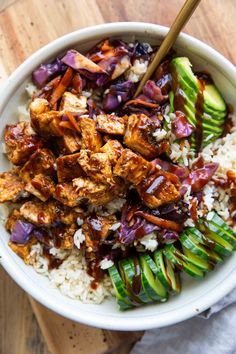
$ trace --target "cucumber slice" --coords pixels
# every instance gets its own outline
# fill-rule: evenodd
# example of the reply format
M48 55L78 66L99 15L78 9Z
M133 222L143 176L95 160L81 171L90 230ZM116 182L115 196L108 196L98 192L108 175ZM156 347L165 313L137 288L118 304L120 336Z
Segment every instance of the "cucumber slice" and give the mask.
M220 258L220 255L214 251L209 249L208 248L209 259L213 266L219 263L223 263L223 260L221 256Z
M154 260L156 264L158 272L157 271L157 276L165 288L168 289L171 287L171 282L168 276L166 267L165 266L164 262L164 258L162 250L156 250L154 254Z
M193 277L198 278L203 278L204 276L204 272L200 269L194 265L183 259L184 258L182 254L172 245L167 245L164 249L164 253L167 258L174 264L188 274Z
M168 296L168 294L166 290L158 278L155 279L153 274L145 258L142 254L139 258L140 258L140 262L142 271L142 277L143 285L149 297L150 297L155 301L159 301L159 300L163 301L167 300Z
M213 250L223 256L228 256L232 254L233 250L233 246L229 243L223 238L219 235L210 229L208 221L204 220L200 219L202 220L199 220L199 225L201 229L204 233L205 237L209 239L210 240L214 241L214 245Z
M139 292L137 295L134 285L134 276L133 278L132 285L132 289L135 295L139 297L142 302L147 303L152 302L152 300L148 295L145 290L142 286L142 273L138 257L134 257L136 258L129 259L130 264L133 270L135 275L139 274L140 282L140 287ZM146 254L142 255L147 259L151 257L150 256Z
M145 260L152 271L156 276L158 273L158 269L155 263L151 257L147 254L143 254L142 256Z
M164 260L166 267L166 272L168 279L169 280L171 289L176 293L180 293L181 289L181 284L180 277L179 273L174 271L174 268L172 264L169 260L169 259L164 256Z
M215 233L219 236L221 237L227 242L235 249L236 249L236 235L234 231L230 228L218 214L214 212L210 212L207 216L208 226L211 231Z
M202 242L197 239L192 232L188 232L186 229L186 233L182 233L180 236L180 241L182 245L182 247L184 247L191 251L194 254L198 256L204 260L208 261L209 259L209 255Z
M115 265L114 265L108 269L109 277L110 275L111 280L115 293L117 300L118 305L119 303L120 309L121 310L125 310L133 307L133 305L131 302L124 284L117 269Z
M188 261L199 268L204 272L211 271L213 268L212 264L193 253L188 249L183 246L183 250L184 254L187 258Z
M135 269L133 261L129 259L123 259L118 263L121 274L122 277L127 289L129 296L134 302L134 304L138 306L141 304L150 302L151 300L142 289L141 278L141 273L140 276L140 286L139 293L135 293L135 290L133 285L134 283Z

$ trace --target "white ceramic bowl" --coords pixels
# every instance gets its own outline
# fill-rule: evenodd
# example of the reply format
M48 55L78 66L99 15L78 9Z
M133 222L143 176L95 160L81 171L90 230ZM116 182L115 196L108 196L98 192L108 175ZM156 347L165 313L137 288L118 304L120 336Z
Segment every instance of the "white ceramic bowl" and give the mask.
M54 311L70 319L90 325L115 330L140 330L171 325L196 315L215 303L233 289L236 285L236 254L226 260L224 264L220 266L203 280L199 281L190 279L184 280L183 289L180 295L172 298L166 303L152 305L124 312L119 312L114 299L105 302L100 305L83 304L79 301L73 300L64 296L57 290L50 287L47 278L36 273L30 266L26 266L21 259L14 254L8 246L8 235L3 226L0 226L0 252L2 265L14 280L27 292L42 304ZM1 125L0 130L1 134L6 124L17 119L17 106L24 103L26 98L24 91L25 85L30 79L31 73L39 64L46 62L70 48L77 48L82 51L87 50L100 40L106 37L113 36L127 40L139 39L153 43L159 43L166 34L168 29L157 25L142 23L112 23L83 29L64 36L54 41L37 51L21 65L17 69L10 77L0 95L0 109ZM227 102L233 103L236 108L236 71L234 66L220 54L205 44L185 34L180 34L175 46L179 54L187 55L193 63L195 68L203 69L211 73L216 83L222 92ZM0 167L1 171L7 170L9 165L6 158L0 154Z

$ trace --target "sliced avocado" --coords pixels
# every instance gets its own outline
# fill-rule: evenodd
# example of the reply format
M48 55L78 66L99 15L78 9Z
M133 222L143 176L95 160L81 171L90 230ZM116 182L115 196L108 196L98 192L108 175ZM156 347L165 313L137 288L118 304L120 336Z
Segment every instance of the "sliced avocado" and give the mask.
M170 67L171 69L173 92L169 93L171 111L182 110L190 124L197 129L202 129L202 148L222 135L224 128L224 124L227 111L225 102L219 91L214 84L205 84L205 86L201 85L199 79L194 74L191 68L191 64L188 58L182 57L172 59ZM191 150L199 149L196 143L196 133L193 133L190 138L191 146ZM199 109L196 115L196 106L200 104L199 99L202 97L202 109ZM183 97L179 102L178 98L175 102L175 95ZM203 90L202 96L201 95L201 90Z
M198 91L198 81L191 68L192 65L187 57L177 57L173 59L172 60L170 66L172 75L172 79L174 75L180 76L186 83L186 84L196 92Z
M224 100L221 94L215 85L211 84L206 84L203 93L204 100L204 104L215 111L224 112L226 112L226 105Z

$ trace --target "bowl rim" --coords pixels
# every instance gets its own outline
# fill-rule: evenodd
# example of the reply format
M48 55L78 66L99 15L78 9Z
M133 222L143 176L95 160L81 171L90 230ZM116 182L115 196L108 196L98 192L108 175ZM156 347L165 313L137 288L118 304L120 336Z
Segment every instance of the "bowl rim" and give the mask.
M30 279L26 276L22 276L22 272L21 267L17 268L13 258L10 252L1 252L1 263L4 268L17 284L39 302L51 310L69 319L92 326L113 330L121 330L126 331L141 330L169 326L192 317L208 308L218 301L232 290L236 286L235 267L224 281L217 285L217 291L215 291L216 285L197 298L176 309L160 314L157 313L152 315L140 316L141 321L137 321L135 317L125 318L109 315L103 315L99 313L92 313L92 311L87 309L80 309L78 312L62 306L44 293L39 292ZM10 96L38 65L47 58L52 57L55 52L63 52L66 42L66 46L73 44L78 40L84 39L101 38L107 36L122 35L129 33L147 35L162 37L167 33L168 27L142 22L116 22L112 23L104 24L84 28L67 34L49 43L38 50L27 59L12 73L3 86L1 90L0 103L0 115ZM222 55L212 48L199 40L181 32L176 43L193 47L199 51L213 57L221 71L230 78L235 88L236 86L236 69L234 65ZM2 249L0 244L0 251L7 251Z

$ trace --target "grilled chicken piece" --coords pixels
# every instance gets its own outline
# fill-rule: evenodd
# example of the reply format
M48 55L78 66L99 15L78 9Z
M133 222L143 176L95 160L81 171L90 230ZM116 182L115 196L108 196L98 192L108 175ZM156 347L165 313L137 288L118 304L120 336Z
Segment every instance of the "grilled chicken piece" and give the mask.
M65 155L66 154L71 154L76 152L80 150L82 142L81 141L81 136L75 132L71 130L67 129L64 129L64 133L62 137L58 137L57 140L57 144L59 148L61 154Z
M70 207L75 207L79 205L80 203L80 198L81 200L79 193L76 188L72 183L60 183L62 184L58 184L55 189L54 198L59 201L63 204Z
M22 165L27 161L31 154L35 152L38 148L42 147L42 142L40 138L35 134L31 127L29 123L25 122L21 122L19 123L6 126L5 133L4 137L6 146L6 150L8 158L13 164L18 165Z
M83 169L81 167L79 163L80 153L70 155L62 156L56 159L58 181L59 183L72 181L73 179L84 175Z
M108 159L113 167L117 162L123 150L124 150L120 142L116 140L110 140L99 150L102 152L107 154Z
M97 251L101 242L108 237L111 231L110 230L111 226L117 221L116 217L114 215L106 216L107 217L103 216L93 215L95 216L89 216L85 221L82 226L82 229L85 236L85 240L86 248L87 246L89 252L96 251Z
M114 169L114 174L119 176L131 183L135 186L143 201L151 208L155 208L163 204L178 200L180 197L179 189L181 185L177 176L173 174L159 169L155 167L152 163L147 161L130 150L127 149L122 152L121 156L116 165Z
M99 132L97 132L96 127L96 122L90 118L82 117L79 121L79 125L81 130L82 138L82 149L87 149L94 152L98 152L102 146L103 145L101 136Z
M11 233L13 231L16 221L21 220L22 218L22 217L19 210L17 209L13 209L9 215L6 222L5 227L7 231Z
M143 114L133 114L128 117L128 123L124 138L124 143L131 149L138 152L143 156L148 159L154 158L160 154L167 150L169 145L166 142L165 145L161 144L158 145L156 140L153 135L153 134L158 127L159 126L157 122Z
M0 203L9 202L15 202L22 198L28 197L29 195L25 190L25 183L19 176L19 172L15 169L13 169L7 172L0 173Z
M60 111L50 111L49 103L46 99L36 98L35 100L30 103L30 111L31 121L33 128L39 135L48 138L46 137L55 136L62 136L63 134L63 130L59 125L60 119L64 112Z
M25 263L28 264L30 263L31 257L30 253L31 249L32 246L38 242L36 238L32 237L25 245L22 245L11 242L8 243L9 247L21 258L22 258Z
M125 133L125 123L124 118L109 114L100 114L102 115L98 115L96 119L97 123L97 131L108 134L115 135L124 135Z
M55 173L54 162L55 164L55 158L52 152L48 149L38 149L30 158L22 168L20 171L20 176L24 181L29 182L33 179L36 175L41 174L52 177Z
M135 185L137 185L143 181L151 172L155 170L155 168L151 163L147 161L142 157L136 154L132 151L128 149L124 149L113 170L114 174Z
M73 236L77 228L76 224L73 224L69 226L62 226L54 228L51 229L52 237L54 241L54 246L57 248L66 250L71 249L73 248L74 242Z
M87 107L87 97L82 95L76 96L78 95L73 94L70 92L65 92L62 97L62 98L60 106L60 110L65 111L63 112L68 112L82 114L86 114L88 111L86 107Z
M57 219L56 211L55 206L55 202L50 201L46 203L44 202L28 201L21 206L20 211L21 216L25 218L28 221L35 225L40 226L48 227L52 225Z
M148 207L152 209L156 208L163 204L174 202L180 198L179 188L180 184L179 180L177 176L171 173L161 170L157 170L145 179L136 187L139 194L141 198Z
M37 174L31 181L26 184L25 190L32 194L38 198L42 201L46 201L53 195L55 188L55 184L52 179L48 176L43 174Z
M73 185L75 186L81 200L86 200L90 201L88 202L97 206L101 206L106 204L116 198L116 196L124 196L124 191L125 185L123 182L119 184L118 182L111 186L106 185L101 183L95 182L88 178L78 178L73 180Z
M87 176L88 176L95 181L100 182L106 184L112 184L114 183L111 166L110 162L106 153L103 153L99 152L90 154L88 150L81 150L79 155L80 155L78 159L80 165L83 169Z
M83 210L82 209L78 207L74 208L73 209L62 204L58 202L56 202L55 206L56 210L57 220L64 224L69 225L73 225L71 224L76 223L78 218L80 219L84 219L85 218L85 214Z

